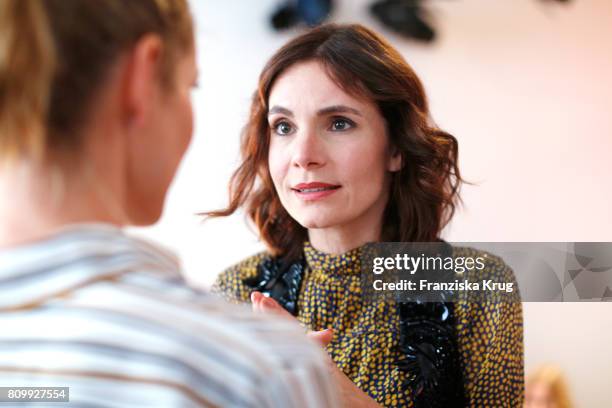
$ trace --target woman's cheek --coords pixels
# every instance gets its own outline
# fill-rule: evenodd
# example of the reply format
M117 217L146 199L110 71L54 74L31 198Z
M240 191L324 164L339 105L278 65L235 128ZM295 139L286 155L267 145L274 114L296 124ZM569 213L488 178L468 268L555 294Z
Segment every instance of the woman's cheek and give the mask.
M385 152L381 149L361 149L352 152L350 163L347 167L345 174L352 174L351 178L359 183L364 192L368 191L371 194L378 195L382 192L383 188L386 171L386 167Z
M273 146L272 146L269 152L269 156L268 165L273 182L278 191L281 187L282 183L285 176L287 166L283 161L283 156L282 152L279 152L279 149Z

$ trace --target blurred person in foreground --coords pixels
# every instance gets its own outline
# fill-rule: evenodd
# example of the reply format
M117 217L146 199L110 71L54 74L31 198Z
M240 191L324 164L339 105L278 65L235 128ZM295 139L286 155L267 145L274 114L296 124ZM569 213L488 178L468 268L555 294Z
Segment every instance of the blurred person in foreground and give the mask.
M568 385L564 373L558 366L550 364L546 364L537 368L526 377L525 400L524 408L573 408L574 406L571 399Z
M334 394L328 377L325 356L318 346L307 341L298 326L279 319L253 315L250 310L227 304L216 297L191 289L183 282L177 260L164 249L126 235L120 228L129 225L150 225L160 218L166 192L192 136L191 90L196 81L193 26L186 0L1 0L0 7L0 328L0 382L1 386L70 387L70 406L154 407L195 406L249 407L334 406Z
M341 395L352 398L354 406L419 407L520 407L523 402L523 339L522 310L518 291L512 302L369 302L363 294L361 275L363 248L370 242L442 242L454 258L486 257L483 269L452 277L460 279L514 282L513 271L498 257L470 248L452 246L440 240L441 231L452 216L459 197L458 140L434 125L422 83L400 53L379 35L360 25L323 25L291 40L271 57L262 72L242 141L242 161L231 182L229 208L207 214L225 217L243 206L269 249L224 270L214 287L234 302L252 302L255 310L279 314L298 320L312 331L333 330L333 339L326 347L333 361Z

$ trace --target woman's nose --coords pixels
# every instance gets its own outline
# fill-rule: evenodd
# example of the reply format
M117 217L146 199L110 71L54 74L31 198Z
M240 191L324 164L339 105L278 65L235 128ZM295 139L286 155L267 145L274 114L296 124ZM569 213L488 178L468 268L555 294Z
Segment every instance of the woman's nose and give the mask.
M324 143L314 130L306 130L300 134L298 134L294 141L292 162L293 166L305 169L310 169L320 167L325 164L325 151Z

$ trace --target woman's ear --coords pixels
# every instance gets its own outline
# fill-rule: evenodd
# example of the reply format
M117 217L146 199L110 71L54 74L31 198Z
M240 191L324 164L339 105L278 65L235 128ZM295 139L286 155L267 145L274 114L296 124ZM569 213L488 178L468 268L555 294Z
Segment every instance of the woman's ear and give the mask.
M162 42L158 35L149 34L140 39L135 45L128 55L128 60L125 65L124 74L123 88L124 103L126 114L131 124L141 124L148 112L153 94L157 85L159 66L162 49Z
M391 149L391 154L388 161L387 170L390 172L396 172L402 169L403 165L403 158L401 153L397 148L393 147Z

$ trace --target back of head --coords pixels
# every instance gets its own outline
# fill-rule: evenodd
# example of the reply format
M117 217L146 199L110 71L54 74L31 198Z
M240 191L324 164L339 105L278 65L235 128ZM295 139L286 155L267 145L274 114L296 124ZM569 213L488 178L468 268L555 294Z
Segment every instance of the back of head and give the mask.
M126 50L145 34L154 33L161 37L165 46L159 73L162 82L170 82L175 57L193 45L192 23L186 0L3 0L0 4L0 161L39 156L60 149L76 149L81 143L79 130L85 122L96 93L115 61Z

